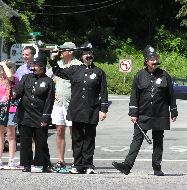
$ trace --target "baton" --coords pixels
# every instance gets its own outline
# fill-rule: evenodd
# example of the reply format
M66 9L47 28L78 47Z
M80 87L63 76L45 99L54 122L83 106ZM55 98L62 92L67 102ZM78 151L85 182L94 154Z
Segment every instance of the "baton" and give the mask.
M152 144L152 142L150 138L149 139L148 135L145 134L147 133L145 133L137 122L134 123L136 124L143 135L148 143L151 144Z
M88 47L77 47L75 48L66 48L60 49L60 48L57 50L51 52L53 53L57 53L59 50L59 52L68 51L82 51L80 50L84 51L92 49ZM47 49L45 50L49 50L51 49ZM45 49L44 47L43 49Z

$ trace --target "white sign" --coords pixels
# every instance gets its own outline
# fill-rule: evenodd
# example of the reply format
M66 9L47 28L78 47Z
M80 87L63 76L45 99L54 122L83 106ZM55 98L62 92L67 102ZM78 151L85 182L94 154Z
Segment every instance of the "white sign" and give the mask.
M119 60L119 71L124 72L131 72L132 66L132 60L130 59L123 59Z
M31 44L27 43L29 44L13 44L10 51L10 60L14 62L15 62L16 65L20 65L24 64L23 57L22 58L22 53L23 49L27 46L33 46L36 50L36 54L33 56L36 57L38 56L39 49L37 45L35 44Z

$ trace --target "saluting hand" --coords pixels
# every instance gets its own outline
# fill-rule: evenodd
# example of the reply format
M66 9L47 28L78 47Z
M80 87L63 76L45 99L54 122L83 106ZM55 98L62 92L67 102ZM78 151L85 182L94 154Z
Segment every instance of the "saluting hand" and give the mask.
M51 51L50 58L52 60L54 60L59 54L59 50L58 49L54 49Z
M106 113L100 111L99 114L99 118L102 122L106 117Z

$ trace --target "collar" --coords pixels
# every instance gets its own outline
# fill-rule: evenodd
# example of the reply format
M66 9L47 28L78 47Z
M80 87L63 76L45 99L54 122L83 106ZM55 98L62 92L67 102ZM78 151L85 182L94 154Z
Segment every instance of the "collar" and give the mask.
M83 63L84 66L88 69L93 69L95 65L92 63L91 65L87 65Z
M153 73L151 74L158 73L156 72L160 69L158 68L157 68L153 71L155 72L150 72L148 68L149 67L145 67L145 69L149 74Z
M25 64L26 68L29 69L30 69L30 65L26 63Z

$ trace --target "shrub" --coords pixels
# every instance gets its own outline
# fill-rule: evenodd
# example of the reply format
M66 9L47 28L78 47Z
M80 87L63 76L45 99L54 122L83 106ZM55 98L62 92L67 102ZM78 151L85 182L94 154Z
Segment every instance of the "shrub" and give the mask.
M157 48L162 51L175 52L179 54L183 54L186 55L187 51L186 33L182 33L179 31L174 32L176 33L172 33L163 26L159 27L157 27L157 33L154 38L157 45Z
M133 47L129 47L127 43L124 43L121 49L117 49L119 59L123 58L126 59L130 57L132 60L132 71L129 73L125 73L125 74L119 71L119 65L118 60L113 64L101 63L97 63L97 66L103 69L107 75L108 91L111 94L126 95L130 95L132 88L132 82L134 77L138 70L139 70L144 67L143 66L143 59L142 52L138 51L136 51ZM187 58L183 56L176 52L170 52L164 51L166 52L159 53L161 61L161 65L160 66L161 68L166 70L172 77L187 78ZM125 77L125 82L124 79L124 75Z

